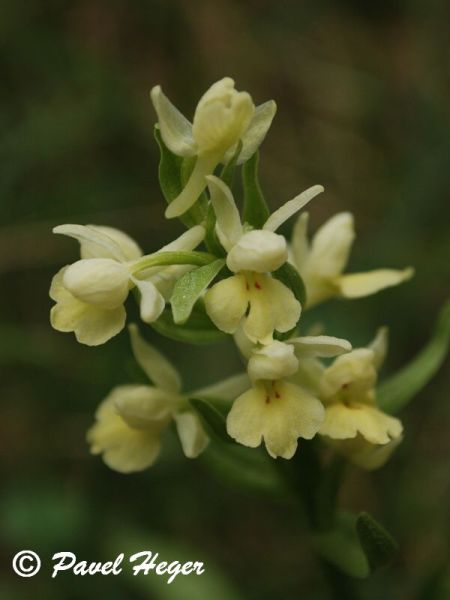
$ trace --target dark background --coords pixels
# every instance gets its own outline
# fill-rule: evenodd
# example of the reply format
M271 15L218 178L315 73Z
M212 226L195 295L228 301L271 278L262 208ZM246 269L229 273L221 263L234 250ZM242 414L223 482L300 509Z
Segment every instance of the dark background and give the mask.
M108 470L98 458L90 458L84 438L97 404L114 385L134 380L136 373L125 332L97 350L78 345L72 335L54 332L48 323L50 279L59 267L78 258L76 243L51 234L51 227L61 223L96 223L118 227L130 233L149 252L181 232L180 224L163 221L163 203L157 180L158 152L151 133L155 117L147 93L158 82L190 119L198 98L211 83L226 75L234 77L238 89L249 90L257 103L274 97L279 110L261 154L262 180L273 209L309 185L321 182L327 191L310 206L313 229L340 209L355 213L358 234L349 270L415 265L416 278L403 286L354 303L332 302L308 318L325 321L329 334L346 336L355 345L367 343L381 323L391 327L391 346L385 372L393 371L413 357L426 341L439 308L448 295L450 240L449 230L450 82L448 69L450 5L444 2L411 0L371 2L317 0L313 2L86 0L62 1L4 0L0 6L0 277L1 452L0 543L0 599L20 600L34 596L48 600L90 598L179 600L189 598L210 600L328 598L305 528L292 508L227 487L199 461L189 461L181 455L176 438L169 432L159 464L141 475L123 476ZM450 597L450 580L446 565L449 553L449 374L444 368L402 415L407 436L388 466L372 475L349 469L340 499L345 508L370 510L399 540L401 551L395 566L356 586L362 599L443 599ZM84 560L109 560L128 547L131 553L147 548L206 563L209 574L167 586L156 577L49 577L50 555L68 549ZM182 370L187 389L237 371L239 363L231 343L196 349L160 340L148 333ZM20 580L11 570L11 557L25 547L41 553L44 567L38 577Z

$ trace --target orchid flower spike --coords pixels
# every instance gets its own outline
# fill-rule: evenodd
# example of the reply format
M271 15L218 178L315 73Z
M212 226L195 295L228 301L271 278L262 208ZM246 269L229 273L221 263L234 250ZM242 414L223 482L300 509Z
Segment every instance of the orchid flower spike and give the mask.
M315 338L295 338L286 342L274 341L267 345L254 347L249 356L248 373L253 386L238 397L235 401L227 417L227 431L237 442L250 447L258 447L263 440L270 456L274 458L280 456L286 459L292 458L297 448L298 438L312 439L319 430L325 418L325 410L320 400L307 390L287 380L297 372L300 360L296 355L296 347L304 347L307 354L311 356L335 356L351 349L351 345L345 340L323 336Z
M263 140L270 126L276 111L275 101L268 101L256 107L248 93L235 91L233 78L225 77L211 86L201 98L196 108L192 124L185 118L163 93L160 86L155 86L151 91L151 99L158 117L158 124L163 141L169 150L178 156L187 157L196 157L196 162L192 173L185 187L177 198L173 200L166 210L166 218L172 218L182 215L194 204L206 186L205 176L211 174L219 163L227 163L233 156L240 140L242 144L242 149L238 158L238 164L245 162L253 155Z
M306 288L308 308L334 296L340 296L346 298L358 298L368 296L388 287L397 285L411 278L415 271L410 267L402 270L388 269L380 269L361 273L343 274L355 236L353 215L347 211L336 215L319 228L310 243L307 237L308 213L300 215L293 231L291 250L291 261L303 278Z
M195 458L207 447L209 440L197 416L190 407L187 396L181 392L181 379L177 371L167 359L142 338L136 325L132 324L129 328L133 352L136 360L153 385L124 385L114 388L98 408L94 425L88 430L87 439L93 454L102 454L104 462L112 469L122 473L130 473L144 470L154 463L160 452L162 434L173 420L185 457ZM248 378L244 375L237 375L213 386L192 392L193 397L213 397L217 399L229 400L248 385Z
M49 296L57 303L51 310L51 324L56 330L64 332L74 332L78 342L93 346L103 344L122 330L125 324L126 314L124 303L131 289L136 287L140 294L140 312L142 320L148 323L155 321L163 310L170 290L166 280L172 280L186 270L186 266L164 266L154 267L143 274L147 276L143 280L140 267L148 263L148 258L162 252L182 250L192 250L202 241L205 233L204 228L200 226L194 227L183 234L173 242L152 255L142 256L142 251L130 237L119 230L107 227L89 225L85 226L68 224L55 227L52 232L73 237L79 241L81 260L63 268L53 277Z
M275 233L279 226L324 190L321 185L314 186L288 202L271 215L261 229L245 231L231 191L225 183L215 176L207 177L212 202L217 218L216 230L219 238L227 253L226 265L234 275L215 284L205 295L205 305L208 315L217 327L227 333L235 333L242 320L246 335L254 342L268 343L272 338L274 331L286 332L293 328L300 318L301 306L290 289L269 274L284 265L288 257L288 252L285 238Z

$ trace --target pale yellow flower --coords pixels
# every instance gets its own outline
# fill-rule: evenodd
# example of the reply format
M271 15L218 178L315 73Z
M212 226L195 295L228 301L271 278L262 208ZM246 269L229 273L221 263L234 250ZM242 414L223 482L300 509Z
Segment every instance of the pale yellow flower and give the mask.
M301 312L301 305L289 288L271 276L271 272L276 270L286 262L288 256L285 238L275 232L280 225L324 189L320 186L314 186L287 203L271 215L261 230L245 231L230 189L218 177L208 176L208 182L212 201L217 217L217 234L227 253L227 267L236 274L215 284L205 295L205 306L209 316L218 328L228 333L234 333L242 322L245 333L254 342L268 343L272 338L274 331L285 332L296 326Z
M342 451L356 463L377 465L386 460L401 438L403 430L401 422L396 418L381 411L376 405L376 392L377 372L385 355L387 343L385 329L381 329L370 347L357 349L336 359L331 366L323 369L320 384L320 397L325 406L326 412L325 419L319 433L334 441L341 440L355 440L352 444L347 443L342 445Z
M209 440L197 416L190 408L187 395L181 392L181 380L177 371L166 358L141 337L135 324L129 326L134 357L154 385L125 385L116 387L100 405L96 413L96 421L86 435L93 454L101 454L105 463L112 469L124 473L140 471L152 465L158 457L161 447L161 436L173 419L184 454L189 458L196 458L206 447ZM247 376L238 375L210 387L193 392L189 396L221 399L229 399L248 385Z
M140 311L143 321L150 323L156 320L162 312L171 289L171 283L186 270L186 266L157 267L138 273L137 268L142 258L142 252L135 242L123 232L112 228L94 226L62 225L52 230L57 233L73 237L80 242L81 260L63 268L53 278L50 290L50 297L57 303L51 310L51 325L60 332L73 332L79 342L93 346L104 343L123 329L126 319L124 303L131 289L137 287L140 294ZM197 226L184 233L176 240L159 251L192 250L202 241L205 232L203 227Z
M353 218L351 213L346 212L335 215L319 228L310 243L307 236L308 213L304 213L300 216L294 228L291 247L291 260L303 278L307 294L307 308L334 296L339 296L347 298L357 298L370 295L388 287L397 285L411 278L414 272L412 268L407 268L402 270L388 269L379 269L362 273L343 274L355 236Z
M387 462L394 451L404 438L400 435L387 443L382 445L370 443L359 434L354 438L343 440L333 440L329 439L328 442L338 452L344 456L354 464L366 470L374 470L379 468Z
M201 98L196 108L192 124L185 118L163 93L159 85L151 89L151 98L158 117L158 123L162 138L166 146L176 155L186 157L197 157L193 171L185 187L178 197L173 200L166 210L166 217L171 218L182 215L194 204L206 186L205 176L211 174L219 163L227 163L234 154L239 141L242 141L242 149L238 159L238 164L245 162L253 155L265 137L276 111L275 101L268 101L256 108L248 92L236 92L232 78L226 77L213 84Z
M325 416L324 408L320 400L314 395L300 386L287 382L286 378L292 376L298 368L299 360L295 354L295 349L306 347L305 352L313 356L333 356L347 351L352 347L344 340L323 336L315 338L310 337L294 338L286 343L275 341L267 345L254 347L249 354L248 373L253 383L252 387L236 399L227 418L227 430L230 436L243 445L256 448L264 441L268 453L275 458L279 456L288 459L294 455L298 444L298 438L311 439L319 430ZM247 352L248 345L244 344L240 348Z

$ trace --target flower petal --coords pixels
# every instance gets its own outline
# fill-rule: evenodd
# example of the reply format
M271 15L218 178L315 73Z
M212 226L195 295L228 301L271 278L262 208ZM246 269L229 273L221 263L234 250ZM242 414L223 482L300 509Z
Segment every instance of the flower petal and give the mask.
M297 440L300 436L305 439L312 439L318 431L320 426L324 419L324 407L319 400L294 384L283 383L278 385L280 398L271 401L267 408L264 435L265 444L270 455L275 458L279 456L288 459L294 455L297 448Z
M227 430L230 436L240 443L250 447L258 447L263 437L268 453L273 457L291 458L296 451L298 438L303 437L310 440L315 434L324 418L324 409L321 402L297 386L286 383L276 382L275 386L276 392L271 395L267 388L262 385L255 386L237 398L227 418Z
M344 269L347 263L352 244L355 237L353 215L348 212L342 212L335 215L319 228L313 238L307 266L308 274L314 274L318 278L330 279L338 276Z
M255 347L255 343L248 337L244 330L243 323L241 323L233 335L234 341L237 347L243 358L247 361L250 357Z
M129 426L138 429L147 429L152 428L158 430L166 426L169 422L173 411L180 402L180 397L174 394L152 386L144 385L124 385L114 388L109 396L113 401L118 413Z
M110 468L121 473L130 473L143 470L154 463L160 451L160 430L142 430L130 428L117 413L112 399L108 397L102 403L96 413L96 423L87 431L87 440L90 445L92 454L103 454L103 460Z
M158 117L158 122L162 138L166 146L175 154L181 156L192 156L196 154L196 145L192 135L192 125L170 101L164 94L160 86L155 86L150 93L152 102Z
M257 387L253 387L245 392L236 399L227 417L226 425L228 434L238 442L246 446L255 448L261 444L264 428L264 409L266 393L262 385Z
M53 328L63 332L74 332L77 340L81 343L91 346L103 344L122 330L125 324L126 314L123 306L109 310L87 304L74 297L62 284L63 273L67 268L63 268L53 279L50 294L51 298L58 303L51 310L50 317Z
M133 277L133 281L138 288L141 296L140 303L140 315L142 320L146 323L151 323L157 320L163 311L165 306L165 299L155 286L153 282L140 280Z
M121 248L117 242L108 235L94 227L74 224L63 224L52 229L53 233L65 235L73 238L80 242L81 245L88 245L90 253L94 253L99 257L105 257L114 259L123 262L125 258Z
M245 373L231 376L217 383L201 388L190 393L189 396L195 398L201 398L221 400L234 400L237 396L241 394L250 387L250 382L247 374Z
M312 357L307 357L301 356L301 360L299 360L299 365L297 371L290 379L291 382L298 385L312 394L312 395L320 397L322 380L325 369L324 364L319 359Z
M204 298L206 311L208 315L216 326L222 331L229 333L234 333L238 326L247 309L249 297L246 285L246 280L243 275L239 274L223 280L217 283L207 291Z
M234 89L234 81L230 78L226 77L212 85L202 97L197 106L194 116L192 129L194 138L198 146L199 154L215 152L219 154L220 163L224 158L228 149L235 145L247 129L256 109L250 96L247 92L239 92Z
M349 341L343 339L330 336L321 335L319 336L306 336L294 338L290 338L288 341L289 344L294 344L297 354L302 357L306 356L329 357L333 357L351 351L352 347Z
M193 170L186 185L181 192L168 206L165 212L165 217L169 219L181 216L183 214L194 205L206 186L206 176L212 174L215 168L220 161L220 157L216 154L208 154L198 157Z
M403 270L385 269L380 269L364 273L356 273L343 275L337 278L335 282L341 295L347 298L358 298L368 296L388 287L395 286L410 279L414 273L414 269L410 267Z
M267 343L272 340L273 331L286 332L293 328L299 320L301 312L301 306L290 289L279 281L267 275L261 274L255 275L254 280L250 284L250 310L244 325L244 330L247 336L254 342Z
M130 324L128 328L130 336L133 353L136 360L152 382L158 387L169 392L178 393L181 389L181 382L180 377L177 371L167 359L141 336L138 327L134 324Z
M380 370L386 356L388 348L388 338L389 336L387 327L380 327L377 332L375 337L369 345L368 348L374 352L374 365L377 370Z
M292 263L298 270L301 274L309 254L309 243L307 233L309 214L306 212L299 215L293 229L291 248Z
M329 439L329 442L334 449L353 463L361 468L368 470L372 470L377 469L384 465L401 442L403 438L402 435L392 440L388 443L383 445L375 444L366 441L359 433L355 438L343 440L333 440Z
M216 176L211 175L206 177L211 196L211 202L212 202L217 221L216 227L219 238L222 244L227 251L237 242L242 235L243 231L239 213L230 189L227 185Z
M248 362L248 372L249 376L253 381L262 380L276 380L293 375L297 371L299 362L294 353L294 349L292 345L278 341L274 341L269 344L265 345L258 349L254 350Z
M176 413L174 416L178 434L185 456L189 458L196 458L202 453L209 443L209 439L202 427L202 426L197 416L190 411Z
M229 251L227 257L227 265L230 270L234 272L245 271L253 271L259 273L271 272L282 266L286 261L288 257L286 241L284 237L269 231L259 230L252 230L242 235L235 245Z
M272 214L265 223L263 227L264 230L274 232L287 220L293 215L300 210L316 196L324 191L323 185L315 185L301 193L293 199L287 202Z
M90 259L82 259L72 264L65 270L63 278L63 285L70 293L83 302L105 309L112 309L116 308L124 303L129 293L130 274L128 269L124 264L109 258L92 258Z
M119 246L124 260L129 261L135 260L142 256L142 251L136 242L130 236L119 230L111 227L94 225L87 225L89 229L106 236ZM80 254L82 259L95 258L111 258L111 253L104 248L86 239L80 241Z
M205 236L205 228L200 225L196 225L186 231L173 241L161 248L158 252L185 251L194 250L203 240Z
M398 419L384 413L375 407L361 403L353 403L346 405L337 401L326 408L325 420L320 429L320 434L335 439L343 439L354 438L358 433L367 441L374 444L388 444L390 440L398 437L402 434L403 428L401 423Z
M271 125L273 119L276 113L277 107L275 101L271 100L261 104L256 107L254 114L246 130L241 138L243 146L237 161L238 165L242 164L251 158L263 141ZM226 159L228 160L232 158L235 148L227 152Z
M342 355L335 359L332 365L325 370L322 383L322 392L324 400L333 400L337 395L341 396L344 395L346 401L366 402L373 403L373 390L376 383L377 375L374 364L374 354L372 350L364 348L360 348Z

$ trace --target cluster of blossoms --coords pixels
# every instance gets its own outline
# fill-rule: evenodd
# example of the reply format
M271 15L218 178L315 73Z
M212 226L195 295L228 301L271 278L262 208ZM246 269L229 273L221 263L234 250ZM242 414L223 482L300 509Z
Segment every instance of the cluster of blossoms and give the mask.
M161 148L160 182L168 203L166 218L180 217L189 229L178 238L155 252L144 254L136 243L123 232L104 226L61 225L54 232L74 237L80 243L80 260L60 270L53 280L49 296L56 302L51 311L51 323L56 330L74 333L79 342L93 346L105 343L126 326L125 302L131 291L138 304L142 321L172 338L195 342L195 324L200 320L209 333L232 336L245 363L247 371L206 388L182 393L180 377L174 366L143 338L136 324L128 325L134 357L149 379L149 384L117 386L100 405L87 437L93 453L102 455L107 465L124 474L149 467L158 456L162 432L174 422L185 456L196 457L208 446L209 436L202 416L191 399L201 399L225 412L227 435L240 444L254 448L264 443L270 456L290 459L296 451L299 438L310 440L318 434L324 442L363 468L375 468L383 464L402 438L402 423L377 407L377 374L387 351L387 331L382 327L368 347L353 349L348 340L325 335L300 335L301 313L332 297L359 298L410 279L413 270L381 269L365 273L344 273L355 234L352 214L345 212L333 216L309 240L307 234L308 214L299 214L290 243L276 230L324 190L319 184L309 188L269 215L255 175L257 150L266 135L277 108L272 100L255 107L249 93L235 91L233 79L224 78L213 85L199 101L191 124L156 86L150 94L158 119L155 132ZM240 211L232 192L233 173L242 164L244 205Z

